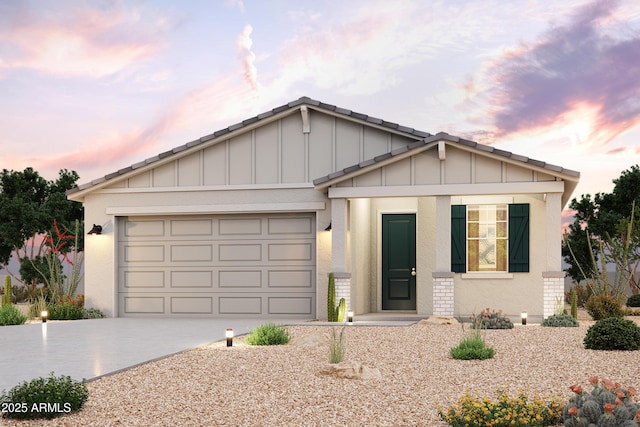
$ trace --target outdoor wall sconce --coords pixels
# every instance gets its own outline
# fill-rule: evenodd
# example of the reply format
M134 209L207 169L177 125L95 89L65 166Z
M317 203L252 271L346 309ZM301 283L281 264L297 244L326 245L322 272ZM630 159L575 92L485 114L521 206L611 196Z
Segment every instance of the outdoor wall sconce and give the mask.
M101 225L93 224L93 226L91 230L86 234L90 235L100 235L102 232L102 227Z
M47 323L48 313L45 309L45 311L41 311L41 315L42 323Z
M522 325L526 325L527 323L527 312L525 311L524 310L521 314L521 323Z
M353 311L348 311L347 314L347 323L352 324L353 322L353 318L354 314Z
M330 222L328 226L323 230L325 231L331 231L332 229L332 223Z
M226 345L227 347L231 347L233 343L233 339L234 335L233 329L226 329Z

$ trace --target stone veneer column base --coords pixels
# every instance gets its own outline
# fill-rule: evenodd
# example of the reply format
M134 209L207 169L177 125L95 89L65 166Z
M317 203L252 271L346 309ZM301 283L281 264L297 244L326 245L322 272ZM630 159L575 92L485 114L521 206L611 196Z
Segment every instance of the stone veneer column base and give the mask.
M347 311L352 310L351 301L351 273L346 273L334 273L336 296L336 304L338 304L341 298L345 299Z
M433 315L438 316L443 316L452 317L454 314L454 273L450 272L432 272L433 282Z
M546 318L554 314L555 314L555 308L559 297L564 305L564 284L565 272L561 271L542 272L543 282L543 317Z

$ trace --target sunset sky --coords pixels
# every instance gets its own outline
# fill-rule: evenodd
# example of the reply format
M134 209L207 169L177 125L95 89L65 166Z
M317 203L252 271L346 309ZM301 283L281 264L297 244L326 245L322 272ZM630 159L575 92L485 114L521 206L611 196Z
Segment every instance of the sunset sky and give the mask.
M581 172L581 182L573 196L612 190L611 180L640 160L640 5L637 0L563 1L518 0L364 1L237 0L229 1L102 0L0 1L0 168L22 170L29 165L51 180L61 168L76 170L85 183L303 96L431 133L443 131Z

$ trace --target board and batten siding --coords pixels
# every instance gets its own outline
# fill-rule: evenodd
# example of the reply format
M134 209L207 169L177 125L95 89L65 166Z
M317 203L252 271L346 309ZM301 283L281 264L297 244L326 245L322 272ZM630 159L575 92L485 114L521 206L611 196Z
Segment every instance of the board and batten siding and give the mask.
M192 152L174 155L172 160L113 184L106 188L145 188L250 185L302 184L309 183L314 179L356 164L392 150L413 143L414 139L333 116L310 111L310 133L303 134L302 123L299 113L292 114L252 130L212 143Z

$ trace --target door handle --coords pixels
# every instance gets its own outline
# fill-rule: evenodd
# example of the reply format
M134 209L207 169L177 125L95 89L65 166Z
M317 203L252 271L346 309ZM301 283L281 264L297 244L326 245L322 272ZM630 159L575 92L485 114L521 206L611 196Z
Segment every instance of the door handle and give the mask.
M413 267L411 273L410 272L411 276L415 277L417 275L415 267Z

